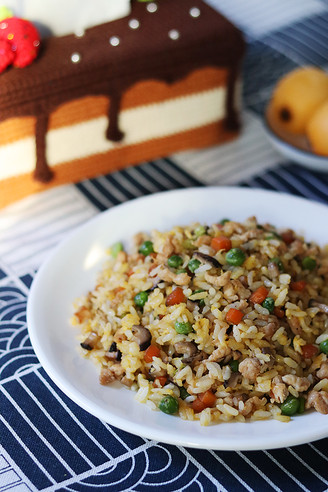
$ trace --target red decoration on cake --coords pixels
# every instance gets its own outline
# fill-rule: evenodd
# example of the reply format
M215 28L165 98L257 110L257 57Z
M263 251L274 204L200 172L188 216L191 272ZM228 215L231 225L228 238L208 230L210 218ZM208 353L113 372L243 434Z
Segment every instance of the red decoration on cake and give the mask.
M0 24L0 72L4 71L11 64L16 67L22 68L32 63L37 56L40 44L40 37L38 32L34 25L30 21L15 17L10 17L2 20Z
M0 73L4 71L7 67L13 63L15 55L11 48L11 44L5 39L0 39Z

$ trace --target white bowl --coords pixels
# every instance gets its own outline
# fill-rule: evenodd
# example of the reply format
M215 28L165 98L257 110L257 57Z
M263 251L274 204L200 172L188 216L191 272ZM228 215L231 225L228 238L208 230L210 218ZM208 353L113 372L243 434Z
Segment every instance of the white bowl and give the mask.
M266 134L269 140L279 153L289 160L313 170L323 172L328 172L328 157L317 155L307 150L304 150L295 146L283 139L278 135L272 129L266 120L264 125Z
M35 351L45 370L62 391L83 408L95 416L117 427L138 435L173 444L202 448L226 450L254 450L296 445L328 436L328 417L311 411L294 418L288 424L273 420L244 423L224 423L206 427L200 426L199 422L190 422L152 410L134 400L134 392L119 386L101 386L98 382L98 370L91 361L83 358L77 350L76 329L69 324L69 319L73 312L72 304L75 298L93 288L97 271L101 268L105 249L112 243L131 238L135 232L154 229L167 230L178 224L182 225L197 221L204 223L212 223L226 217L241 221L255 214L260 222L267 222L282 227L291 227L322 245L328 242L328 229L321 224L328 223L328 206L280 193L244 188L204 187L155 194L128 202L100 214L78 229L59 245L37 274L32 285L28 302L27 315L29 334ZM320 220L312 219L320 216Z

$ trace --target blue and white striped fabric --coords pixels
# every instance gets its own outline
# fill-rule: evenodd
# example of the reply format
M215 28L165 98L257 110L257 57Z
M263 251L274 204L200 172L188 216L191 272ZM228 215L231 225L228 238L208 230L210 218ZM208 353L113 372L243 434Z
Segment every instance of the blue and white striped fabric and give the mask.
M26 322L26 305L29 289L36 271L56 244L79 225L103 210L128 200L163 190L212 184L262 188L282 191L328 204L328 174L314 172L283 160L270 146L265 137L263 126L263 111L276 80L283 74L299 65L309 63L328 68L328 2L323 0L268 0L264 2L257 0L207 0L244 29L248 42L248 49L244 67L244 132L236 142L196 152L182 153L72 185L65 186L31 197L0 212L0 491L86 491L93 490L150 492L159 486L164 491L289 491L328 492L328 474L327 439L291 448L266 451L226 452L190 449L162 444L129 434L98 420L80 408L62 393L49 378L36 358L28 336Z

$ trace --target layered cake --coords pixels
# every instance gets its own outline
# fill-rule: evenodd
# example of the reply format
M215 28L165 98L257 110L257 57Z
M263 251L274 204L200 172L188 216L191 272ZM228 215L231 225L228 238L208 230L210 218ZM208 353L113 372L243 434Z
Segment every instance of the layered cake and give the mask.
M228 141L238 135L239 119L240 66L244 50L244 42L240 31L226 19L201 0L159 0L155 2L132 2L130 13L122 18L95 26L81 33L49 37L43 40L38 57L32 64L23 68L8 67L0 76L0 207L29 194L60 184L77 181L178 151L202 147Z

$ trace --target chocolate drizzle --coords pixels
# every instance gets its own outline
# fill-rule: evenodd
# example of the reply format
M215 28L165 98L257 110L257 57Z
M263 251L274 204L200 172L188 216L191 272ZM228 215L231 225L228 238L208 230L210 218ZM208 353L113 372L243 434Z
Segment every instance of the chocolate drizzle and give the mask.
M109 122L106 133L106 138L111 141L118 142L122 140L125 134L119 129L119 121L118 123L120 109L121 99L121 94L117 93L112 93L110 98L109 115Z
M235 130L240 127L234 102L235 86L245 45L240 31L228 21L201 0L157 0L158 8L154 13L147 12L146 3L133 1L130 16L89 29L82 38L72 35L44 40L41 54L33 64L23 69L10 68L0 76L0 121L13 117L32 116L36 117L35 134L37 160L34 175L36 179L45 182L51 180L53 173L47 164L46 153L46 136L49 117L52 111L64 103L87 96L104 95L109 98L109 123L106 133L108 139L119 143L125 136L119 127L119 117L122 95L137 82L153 79L163 81L169 84L181 79L196 69L212 66L226 68L228 72L225 127L229 130ZM197 19L190 16L189 11L192 7L198 7L201 13ZM180 34L179 39L173 40L167 35L171 29L176 29ZM130 19L138 19L140 25L139 29L134 30L129 27ZM118 36L120 43L116 46L111 46L108 39L113 35ZM80 57L77 63L72 62L71 57L73 53L78 53Z
M35 179L41 182L46 183L52 179L53 175L53 171L49 168L46 157L46 132L47 134L49 116L48 116L47 112L37 114L36 118L35 129L36 151L36 160L37 164L33 174Z

